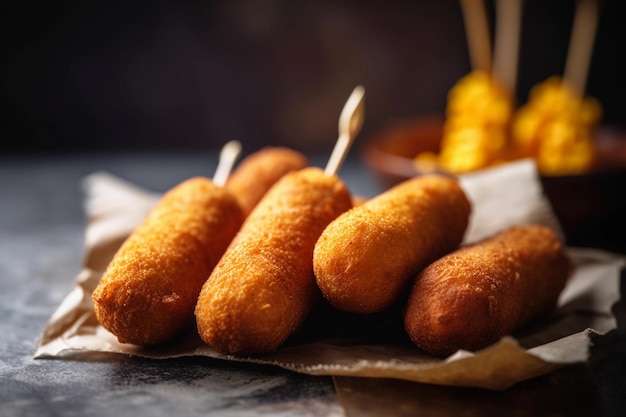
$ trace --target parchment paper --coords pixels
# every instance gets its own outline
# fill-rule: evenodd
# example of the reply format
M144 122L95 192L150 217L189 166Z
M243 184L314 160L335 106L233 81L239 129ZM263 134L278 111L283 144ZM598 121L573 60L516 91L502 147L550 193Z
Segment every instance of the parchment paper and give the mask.
M577 269L560 298L558 311L541 322L476 353L460 351L445 359L428 356L412 345L402 328L400 309L377 315L363 316L340 313L323 303L288 341L274 353L248 358L221 355L203 343L193 327L179 339L165 346L146 348L118 343L115 337L99 325L94 315L91 294L116 249L155 204L159 196L106 173L95 173L84 179L86 226L84 264L76 279L74 287L50 319L35 353L35 358L97 358L103 351L153 358L172 358L184 356L205 356L227 360L271 364L302 373L321 375L395 378L434 384L479 387L497 390L504 389L520 381L544 374L566 364L587 361L591 339L616 327L610 308L619 298L619 271L626 263L625 257L603 251L580 248L568 248ZM546 224L560 231L559 226L542 191L533 161L521 161L461 177L461 183L473 205L473 212L464 242L473 242L513 224Z

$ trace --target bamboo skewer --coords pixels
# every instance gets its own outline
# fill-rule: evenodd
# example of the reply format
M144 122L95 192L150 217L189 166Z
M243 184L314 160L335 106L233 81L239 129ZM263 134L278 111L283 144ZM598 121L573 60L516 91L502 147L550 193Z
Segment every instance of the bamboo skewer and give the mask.
M577 4L574 19L564 74L564 80L579 96L583 96L584 94L591 58L598 20L598 4L597 0L579 0Z
M365 91L362 86L356 86L345 104L340 115L338 127L339 132L339 136L326 166L325 171L326 175L335 175L338 171L346 156L351 144L363 125L364 113L364 95Z
M494 55L493 76L509 94L513 97L515 93L517 76L519 53L519 49L521 26L522 0L497 0L496 5L496 26L494 48Z
M490 73L492 65L491 46L491 41L488 26L484 0L460 0L464 19L471 65L472 69Z
M241 146L240 142L233 140L225 144L220 153L220 155L217 168L213 178L213 182L220 187L224 186L230 174L236 160L239 156L241 152Z

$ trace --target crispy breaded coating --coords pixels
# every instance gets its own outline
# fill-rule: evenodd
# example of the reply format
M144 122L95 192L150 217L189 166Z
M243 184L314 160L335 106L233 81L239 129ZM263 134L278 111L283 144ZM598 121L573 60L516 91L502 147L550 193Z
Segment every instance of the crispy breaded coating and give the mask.
M269 188L286 173L302 169L310 165L307 157L301 153L285 147L266 147L246 157L229 177L224 186L237 197L245 215L248 215Z
M94 307L98 321L122 343L149 345L167 342L193 324L195 304L201 287L235 235L243 221L243 214L235 198L227 191L217 186L209 179L198 177L187 180L167 192L143 222L124 242L111 261L93 294Z
M199 335L210 346L222 353L240 355L258 354L275 350L290 336L307 316L321 297L313 276L312 264L313 248L321 232L334 218L351 207L351 197L345 185L335 176L329 176L317 168L307 168L286 175L273 186L250 214L237 235L203 287L198 300L195 312Z
M326 299L337 309L357 313L376 313L387 309L397 302L413 277L425 266L438 257L457 248L462 240L467 225L471 207L463 191L455 179L433 175L410 179L363 203L338 217L324 230L315 247L314 256L314 270L317 283Z
M558 298L571 272L572 265L557 235L549 228L542 226L518 226L506 230L480 243L460 249L432 263L419 274L413 286L405 311L405 328L411 339L418 347L430 354L440 356L449 355L460 349L473 351L485 347L522 326L554 309Z

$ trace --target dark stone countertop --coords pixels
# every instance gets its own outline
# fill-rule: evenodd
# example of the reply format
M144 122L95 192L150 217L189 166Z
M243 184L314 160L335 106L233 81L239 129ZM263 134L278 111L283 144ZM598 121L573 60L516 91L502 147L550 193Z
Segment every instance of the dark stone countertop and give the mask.
M619 328L596 340L589 363L567 366L550 374L521 383L504 392L433 386L409 382L372 379L318 377L299 374L268 366L228 362L206 358L152 360L113 354L90 360L33 359L33 354L42 331L51 315L71 289L82 260L84 221L80 180L94 171L106 171L154 191L164 191L184 179L194 175L212 176L216 165L216 152L201 154L131 154L0 157L0 400L2 416L110 416L210 415L231 416L372 416L376 415L477 416L529 415L538 416L619 416L626 410L626 338L624 330L624 302L616 306ZM340 174L354 193L371 197L382 189L377 181L355 157L349 157Z

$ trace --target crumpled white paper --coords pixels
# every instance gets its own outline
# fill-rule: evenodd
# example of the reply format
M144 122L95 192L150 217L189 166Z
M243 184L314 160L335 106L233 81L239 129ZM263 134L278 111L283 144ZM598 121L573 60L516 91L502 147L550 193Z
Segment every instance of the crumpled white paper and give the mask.
M276 352L251 358L236 357L220 354L203 343L193 329L176 341L163 346L149 348L120 344L115 337L99 325L94 314L91 295L114 252L160 197L106 173L97 173L85 178L84 185L86 194L85 209L87 217L84 264L76 279L75 286L50 319L35 353L35 358L91 356L105 352L128 354L151 358L169 358L185 356L206 356L228 360L271 364L302 373L321 375L395 378L434 384L478 387L500 390L519 382L551 371L563 365L587 361L591 339L616 327L611 307L619 298L619 272L626 264L625 257L604 251L580 248L568 248L577 270L560 297L558 309L548 318L479 352L460 351L444 359L428 356L412 345L397 327L393 315L367 318L343 315L324 305ZM559 231L559 226L543 194L534 163L528 160L504 165L461 177L461 184L473 205L473 211L465 238L466 243L477 241L511 225L522 224L545 224Z

